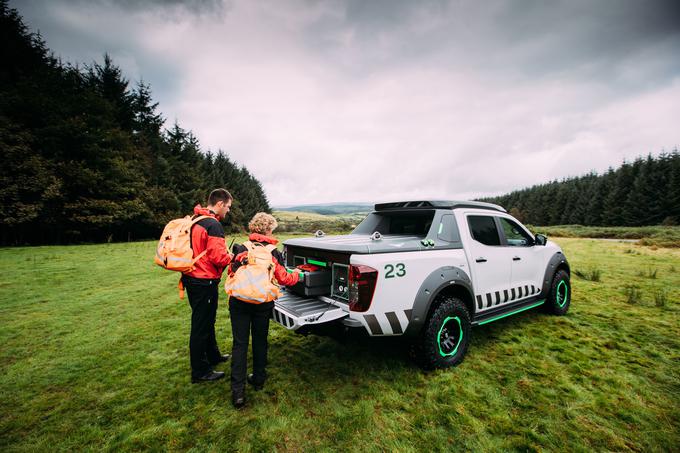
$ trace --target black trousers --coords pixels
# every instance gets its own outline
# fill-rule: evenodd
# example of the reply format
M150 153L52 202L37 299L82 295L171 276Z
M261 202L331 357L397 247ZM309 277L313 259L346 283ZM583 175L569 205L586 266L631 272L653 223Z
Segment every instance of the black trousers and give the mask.
M218 290L220 280L197 279L184 277L182 280L192 309L190 339L189 343L192 377L198 378L203 376L212 370L214 365L218 363L221 356L216 340L215 329L216 316L218 304Z
M231 369L231 385L233 391L242 391L245 387L247 371L247 357L249 337L252 331L253 369L253 377L256 384L263 384L266 378L269 319L271 318L274 302L255 304L244 302L232 296L229 303L233 342Z

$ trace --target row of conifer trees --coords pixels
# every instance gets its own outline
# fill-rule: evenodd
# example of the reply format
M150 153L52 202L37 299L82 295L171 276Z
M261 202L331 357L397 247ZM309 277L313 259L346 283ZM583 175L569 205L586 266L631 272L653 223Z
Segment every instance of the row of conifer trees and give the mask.
M625 162L617 169L610 168L605 174L600 175L593 173L578 177L565 179L535 186L497 197L482 199L485 201L500 204L524 222L536 225L578 224L592 226L636 226L665 224L674 225L680 224L680 154L677 149L669 153L664 152L655 157L649 154L646 158L638 158L631 162Z

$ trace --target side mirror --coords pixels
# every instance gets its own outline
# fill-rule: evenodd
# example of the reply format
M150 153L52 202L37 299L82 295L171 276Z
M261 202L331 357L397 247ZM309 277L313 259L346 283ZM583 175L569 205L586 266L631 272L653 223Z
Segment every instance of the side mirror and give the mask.
M545 246L547 242L547 238L545 235L541 234L537 234L535 237L535 243L536 245Z

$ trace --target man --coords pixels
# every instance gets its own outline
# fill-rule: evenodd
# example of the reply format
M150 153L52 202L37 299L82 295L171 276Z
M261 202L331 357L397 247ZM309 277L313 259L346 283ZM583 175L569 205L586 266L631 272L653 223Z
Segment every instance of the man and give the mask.
M214 371L214 366L229 359L229 355L222 355L219 350L215 334L215 325L218 300L218 288L222 273L232 259L232 255L228 253L224 237L224 230L220 222L229 212L233 199L228 191L220 188L212 191L208 199L208 204L205 209L198 205L194 208L194 215L210 217L199 221L192 227L191 240L194 257L206 252L195 264L194 271L182 275L182 282L186 290L192 311L190 341L190 357L193 383L208 382L224 378L225 372Z

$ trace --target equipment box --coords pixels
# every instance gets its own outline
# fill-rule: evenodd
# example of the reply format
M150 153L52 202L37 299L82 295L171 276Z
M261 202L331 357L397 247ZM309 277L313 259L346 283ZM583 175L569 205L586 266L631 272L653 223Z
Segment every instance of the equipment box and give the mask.
M301 296L312 296L329 295L331 291L331 286L332 274L330 270L323 269L315 272L304 272L304 279L288 289L292 292Z

